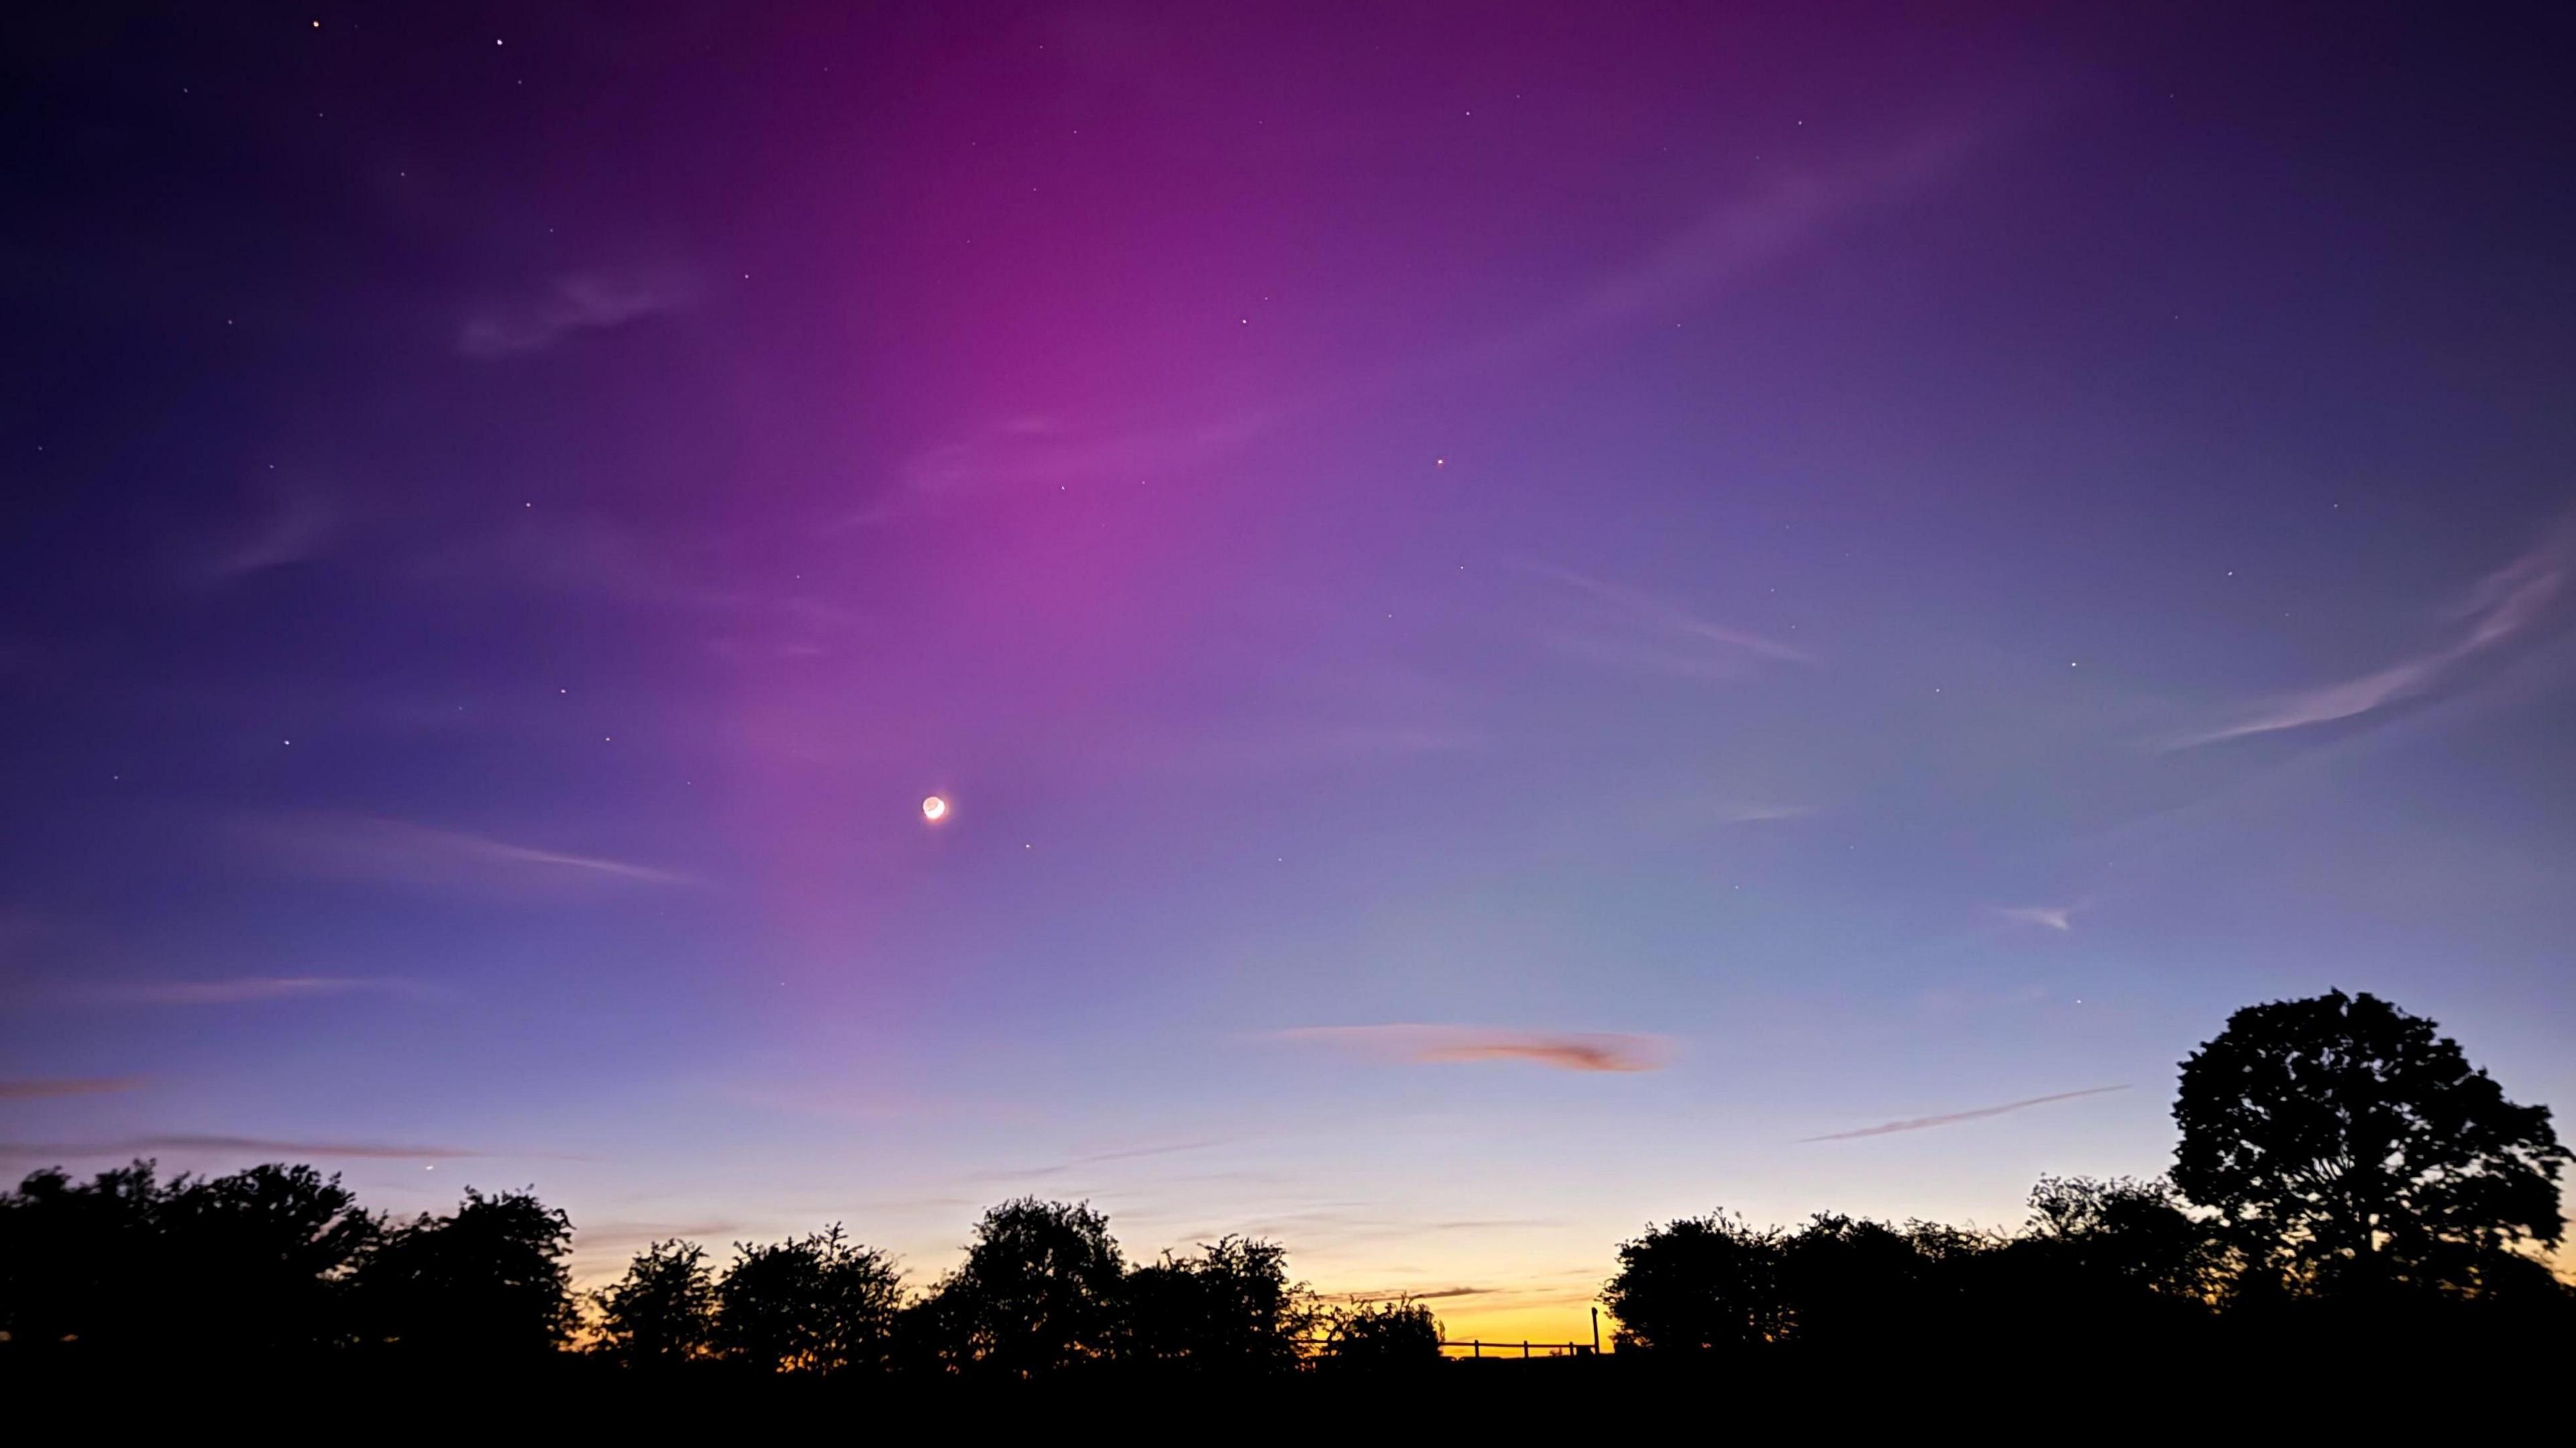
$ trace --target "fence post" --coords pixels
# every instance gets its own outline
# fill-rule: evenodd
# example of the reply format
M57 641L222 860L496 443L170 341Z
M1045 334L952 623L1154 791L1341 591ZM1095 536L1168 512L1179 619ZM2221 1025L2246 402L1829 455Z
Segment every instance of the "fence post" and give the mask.
M1597 1305L1591 1308L1591 1328L1593 1353L1597 1356L1600 1349L1599 1314Z

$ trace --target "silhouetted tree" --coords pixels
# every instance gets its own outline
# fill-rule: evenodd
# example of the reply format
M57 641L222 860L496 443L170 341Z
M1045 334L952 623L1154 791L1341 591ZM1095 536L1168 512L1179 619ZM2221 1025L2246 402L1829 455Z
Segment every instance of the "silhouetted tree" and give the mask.
M1375 1374L1417 1371L1441 1361L1442 1329L1429 1307L1404 1297L1390 1301L1363 1301L1332 1310L1324 1316L1325 1331L1320 1366L1328 1372L1363 1372Z
M714 1337L717 1291L703 1246L676 1241L654 1242L633 1258L622 1278L593 1295L599 1316L599 1350L631 1367L664 1369L706 1355Z
M2253 1287L2270 1281L2303 1291L2379 1293L2402 1286L2473 1294L2498 1272L2512 1277L2520 1250L2560 1239L2558 1176L2569 1154L2556 1139L2546 1107L2516 1105L2433 1024L2365 993L2353 998L2337 991L2315 998L2247 1007L2184 1063L2174 1116L2181 1133L2173 1178L2186 1198L2217 1213Z
M884 1254L849 1241L838 1223L818 1234L770 1246L736 1243L736 1258L716 1288L715 1343L725 1355L769 1371L827 1372L884 1365L901 1294L898 1274Z
M1022 1198L990 1208L978 1224L964 1263L941 1282L912 1325L929 1337L937 1361L951 1369L992 1371L1025 1378L1115 1356L1120 1345L1123 1260L1103 1215L1089 1207Z
M157 1217L163 1194L152 1162L139 1160L129 1166L102 1171L89 1183L76 1183L58 1168L31 1173L0 1202L0 1326L15 1343L53 1345L75 1340L98 1350L128 1347L153 1325L149 1301L158 1260Z
M309 1165L266 1164L217 1178L180 1178L160 1206L160 1231L177 1309L172 1325L201 1334L200 1343L236 1353L326 1347L346 1332L344 1305L349 1273L382 1233L378 1219L361 1210L336 1175L326 1178Z
M2081 1282L2086 1290L2140 1293L2198 1306L2207 1306L2220 1288L2225 1258L2208 1224L2191 1216L2167 1180L2043 1176L2030 1193L2025 1240L2043 1251L2054 1275Z
M1203 1372L1250 1373L1293 1370L1315 1316L1307 1292L1287 1278L1284 1248L1275 1243L1229 1236L1202 1246L1195 1257L1164 1256L1160 1262L1132 1269L1125 1279L1126 1355L1134 1360L1184 1367Z
M563 1210L547 1207L529 1190L487 1196L468 1187L463 1205L450 1217L424 1215L391 1231L359 1268L354 1279L368 1340L418 1354L457 1357L513 1358L551 1352L563 1345L576 1317L565 1264L573 1228Z
M1617 1324L1617 1341L1620 1348L1672 1351L1742 1348L1779 1339L1788 1321L1780 1280L1784 1239L1775 1229L1756 1229L1741 1218L1720 1212L1672 1221L1618 1246L1619 1269L1604 1289L1603 1300Z
M218 1178L179 1177L161 1184L151 1162L139 1161L76 1185L59 1169L33 1174L0 1202L0 1327L17 1340L58 1343L71 1338L103 1351L182 1353L198 1358L304 1351L326 1347L346 1336L346 1276L380 1230L339 1181L305 1166L263 1165Z
M1880 1343L1922 1332L1937 1309L1933 1286L1936 1264L1919 1250L1916 1238L1885 1223L1820 1212L1803 1227L1777 1240L1775 1278L1779 1307L1775 1333L1785 1340L1846 1346Z

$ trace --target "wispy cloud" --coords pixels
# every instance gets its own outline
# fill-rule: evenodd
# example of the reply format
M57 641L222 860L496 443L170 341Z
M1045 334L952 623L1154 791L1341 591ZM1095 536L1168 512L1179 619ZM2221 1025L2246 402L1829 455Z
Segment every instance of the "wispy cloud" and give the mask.
M1071 430L1046 419L1015 418L977 437L939 444L914 455L901 469L902 492L838 519L827 532L891 521L909 504L970 486L1078 482L1099 479L1123 480L1129 487L1201 468L1270 432L1285 419L1287 408L1256 408L1211 419L1119 434L1099 434Z
M2083 907L2079 904L2059 906L2002 906L1990 907L1995 915L2007 921L2046 928L2060 932L2073 932L2073 915Z
M1523 563L1524 570L1572 589L1589 601L1585 615L1571 623L1550 627L1541 636L1550 647L1597 663L1692 678L1734 677L1760 662L1814 663L1813 655L1755 632L1719 623L1632 588L1554 565Z
M1508 1290L1468 1286L1456 1286L1448 1288L1367 1290L1337 1292L1328 1294L1334 1298L1356 1304L1403 1300L1423 1301L1465 1298L1493 1295L1498 1291Z
M1904 201L1953 175L1983 136L1972 128L1930 127L1849 163L1799 174L1738 197L1715 202L1655 247L1523 321L1438 355L1411 358L1344 377L1305 394L1231 413L1115 434L1086 434L1045 417L1021 416L968 439L927 447L904 468L903 487L845 515L830 526L848 529L893 521L934 497L972 485L1162 478L1202 467L1312 416L1419 386L1530 363L1609 330L1655 321L1749 283L1759 272L1839 224Z
M2448 615L2461 625L2458 636L2442 647L2396 662L2369 674L2281 696L2258 705L2234 721L2166 742L2166 749L2192 748L2235 738L2291 730L2360 717L2430 691L2466 661L2510 641L2546 616L2564 593L2571 569L2576 569L2576 522L2561 522L2544 542L2482 579Z
M329 544L338 525L337 515L321 496L309 491L281 495L273 507L217 546L215 553L202 564L207 581L219 583L314 558Z
M1139 756L1157 769L1200 768L1215 770L1339 766L1361 761L1406 759L1473 752L1488 743L1486 736L1472 729L1428 724L1323 724L1246 736L1140 741Z
M158 1005L212 1005L359 994L421 995L430 993L430 988L421 982L391 977L270 976L204 980L144 981L84 987L73 992L78 999L103 1003Z
M867 619L815 593L747 590L732 584L742 570L728 565L729 554L722 539L653 537L596 513L514 517L504 531L421 552L409 560L404 574L419 583L476 591L500 587L603 598L614 602L833 628L863 627Z
M577 332L612 328L681 307L689 298L689 288L672 276L658 274L579 272L560 278L543 296L515 303L486 305L468 316L457 339L457 351L470 358L488 360L546 349Z
M976 1180L993 1181L1059 1175L1089 1166L1205 1150L1228 1144L1224 1138L1210 1138L1119 1149L1073 1156L1059 1162L1039 1166L973 1174Z
M255 817L236 822L239 836L281 861L318 876L365 879L432 888L530 889L587 882L679 886L703 883L686 874L612 858L547 849L465 832L376 817L318 813Z
M37 1078L0 1080L0 1100L29 1100L126 1092L139 1089L146 1083L142 1077L97 1077L93 1078Z
M253 1155L279 1160L318 1158L425 1160L469 1159L493 1154L445 1146L334 1142L219 1135L146 1135L107 1141L30 1144L16 1143L0 1144L0 1156L42 1159L150 1155L162 1152Z
M1850 1131L1828 1134L1800 1139L1807 1142L1855 1139L1927 1129L2009 1113L2038 1105L2128 1089L2124 1083L2040 1096L1997 1105L1931 1116L1899 1120Z
M1818 812L1812 806L1777 804L1745 803L1722 806L1720 817L1723 823L1757 823L1783 821L1808 817Z
M1953 176L1986 136L1969 126L1938 126L1921 130L1902 141L1839 166L1792 173L1755 193L1713 206L1650 251L1521 330L1488 344L1486 361L1500 362L1551 351L1588 334L1650 318L1661 322L1677 309L1736 287L1833 226L1909 199Z
M1536 1032L1420 1023L1292 1028L1275 1033L1281 1040L1339 1045L1412 1062L1439 1064L1515 1061L1580 1072L1639 1072L1661 1068L1669 1052L1669 1040L1648 1034Z
M729 1220L707 1219L694 1222L670 1223L610 1221L583 1227L578 1239L583 1248L592 1249L669 1240L698 1241L719 1240L743 1230L742 1225Z

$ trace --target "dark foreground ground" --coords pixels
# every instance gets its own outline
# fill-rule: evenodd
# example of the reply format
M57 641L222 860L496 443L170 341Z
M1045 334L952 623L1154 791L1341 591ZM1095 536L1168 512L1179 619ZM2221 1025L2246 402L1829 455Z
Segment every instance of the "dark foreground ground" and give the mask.
M785 1436L835 1441L1254 1441L1394 1435L1413 1441L1543 1441L1571 1433L1621 1444L1906 1437L1963 1431L2019 1442L2070 1436L2091 1441L2306 1439L2328 1432L2369 1442L2432 1431L2451 1441L2526 1432L2515 1425L2562 1410L2574 1344L2556 1343L2235 1345L2223 1353L2166 1354L2062 1344L2036 1350L1960 1340L1930 1340L1853 1356L1764 1352L1733 1360L1655 1360L1639 1354L1529 1361L1448 1362L1401 1374L1314 1373L1244 1380L1124 1371L1048 1382L748 1376L720 1369L653 1376L573 1357L532 1366L207 1362L152 1367L0 1353L0 1402L19 1442L66 1432L117 1443L201 1433L319 1435L330 1441L760 1442Z

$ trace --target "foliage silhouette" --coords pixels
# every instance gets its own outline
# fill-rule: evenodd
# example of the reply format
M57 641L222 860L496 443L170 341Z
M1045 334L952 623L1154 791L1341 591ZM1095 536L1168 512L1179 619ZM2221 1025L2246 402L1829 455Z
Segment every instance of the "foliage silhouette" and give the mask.
M884 1254L849 1241L838 1223L818 1234L763 1248L737 1242L735 1260L715 1288L714 1343L722 1355L763 1370L825 1373L885 1365L901 1296L899 1276Z
M630 1367L665 1370L706 1356L712 1349L716 1325L717 1289L702 1246L675 1241L655 1242L633 1258L622 1278L592 1296L598 1335L595 1349Z
M353 1274L362 1333L368 1342L431 1357L510 1359L549 1353L565 1344L577 1319L566 1264L573 1229L563 1210L546 1207L531 1190L486 1195L468 1187L463 1205L451 1216L423 1215L388 1232Z
M2029 1196L2030 1215L2017 1250L2039 1260L2045 1277L2089 1298L2141 1302L2147 1299L2205 1307L2223 1284L2225 1255L2209 1224L2191 1216L2168 1181L2043 1176Z
M1196 1257L1172 1257L1129 1271L1123 1287L1127 1320L1124 1355L1130 1360L1211 1373L1250 1374L1293 1370L1317 1316L1309 1293L1287 1278L1285 1249L1276 1243L1230 1236L1202 1245Z
M2459 1295L2530 1280L2524 1250L2560 1240L2558 1176L2569 1155L2556 1139L2546 1107L2517 1105L2430 1022L2370 995L2319 997L2247 1007L2183 1063L2173 1115L2181 1133L2173 1179L2188 1201L2212 1211L2240 1260L2240 1287L2259 1295L2379 1295L2412 1290Z
M1757 1229L1741 1218L1720 1212L1674 1220L1618 1247L1619 1268L1601 1298L1618 1324L1616 1343L1621 1348L1710 1351L1739 1349L1779 1339L1788 1324L1781 1284L1782 1235L1774 1229Z
M530 1371L656 1376L655 1397L705 1382L901 1376L980 1394L995 1381L1115 1384L1140 1374L1163 1388L1317 1374L1352 1383L1384 1382L1441 1361L1441 1327L1426 1306L1404 1298L1325 1309L1290 1273L1282 1245L1234 1236L1130 1268L1103 1215L1089 1206L1022 1198L986 1211L959 1266L908 1303L892 1260L832 1228L772 1246L741 1243L721 1273L694 1242L654 1241L576 1315L567 1266L572 1224L529 1191L467 1195L453 1214L389 1223L313 1167L270 1164L223 1176L162 1178L140 1160L77 1183L59 1169L34 1172L0 1199L0 1356L12 1368L39 1358L119 1376L195 1363L232 1376L265 1363L478 1383ZM2332 995L2241 1010L2185 1064L2175 1116L2184 1129L2173 1181L2043 1176L2016 1232L1818 1214L1794 1228L1763 1227L1722 1212L1658 1224L1621 1245L1603 1294L1619 1349L1643 1363L1923 1364L1925 1343L1968 1342L2029 1358L2079 1352L2144 1361L2165 1349L2413 1363L2448 1355L2486 1370L2512 1353L2576 1345L2576 1294L2534 1252L2560 1238L2558 1179L2566 1159L2543 1109L2516 1105L2431 1025L2369 996ZM589 1353L562 1353L581 1325Z
M1116 1358L1123 1344L1123 1258L1102 1214L1087 1206L1021 1198L990 1208L977 1225L964 1262L937 1285L917 1322L936 1365L954 1370L1031 1377Z
M1935 1304L1941 1295L1942 1258L1927 1255L1910 1232L1880 1222L1821 1212L1795 1232L1775 1237L1777 1258L1771 1277L1778 1298L1768 1311L1774 1335L1788 1340L1848 1347L1877 1346L1916 1335L1937 1319Z
M1418 1371L1441 1362L1442 1331L1430 1308L1405 1297L1387 1301L1363 1301L1327 1313L1321 1365L1328 1371L1382 1375Z
M34 1173L0 1203L0 1328L17 1341L56 1342L72 1339L132 1352L180 1346L197 1355L295 1352L329 1347L346 1335L350 1272L382 1236L379 1220L357 1208L351 1192L308 1166L263 1165L223 1177L158 1180L153 1162L139 1161L76 1185L58 1169Z

